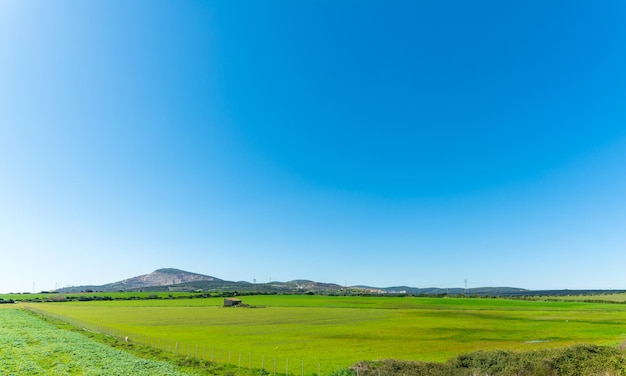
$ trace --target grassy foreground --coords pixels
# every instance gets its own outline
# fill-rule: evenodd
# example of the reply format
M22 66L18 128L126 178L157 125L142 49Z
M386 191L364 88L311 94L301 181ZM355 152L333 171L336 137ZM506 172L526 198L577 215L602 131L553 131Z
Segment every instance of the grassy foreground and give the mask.
M0 375L119 375L142 376L164 375L181 376L190 374L181 372L169 363L148 359L143 359L90 339L80 334L58 328L23 310L11 309L0 309Z
M113 331L117 334L162 350L182 353L192 357L245 367L263 368L271 372L298 374L325 374L345 368L363 360L396 359L443 363L460 355L481 350L520 351L560 348L583 343L616 346L626 338L626 305L555 302L518 301L494 299L286 296L251 296L242 298L246 303L266 308L221 308L222 299L75 302L34 304L30 305L38 310Z

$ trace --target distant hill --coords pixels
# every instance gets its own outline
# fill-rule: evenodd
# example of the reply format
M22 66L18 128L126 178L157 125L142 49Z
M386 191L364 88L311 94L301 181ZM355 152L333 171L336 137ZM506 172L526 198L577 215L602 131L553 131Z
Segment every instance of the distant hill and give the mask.
M75 292L88 290L97 291L135 291L147 289L147 290L160 291L167 290L167 287L196 282L212 282L219 283L224 282L217 278L210 276L194 273L172 268L157 269L151 273L134 277L120 281L98 286L86 286L68 287L57 290L59 292Z
M323 283L305 280L297 280L285 282L253 283L242 281L237 282L221 280L216 278L214 281L202 280L186 282L171 286L168 286L169 291L197 291L199 290L207 292L246 292L269 293L304 293L308 292L321 293L340 293L346 289L341 286L336 284ZM163 287L156 286L142 288L143 291L163 291Z
M524 289L507 287L489 287L465 289L461 288L418 288L406 286L385 287L385 288L366 286L342 286L337 284L317 282L309 280L295 280L286 282L252 283L244 281L233 282L224 280L211 276L170 268L162 268L150 273L103 285L88 285L62 288L56 291L60 293L69 293L87 291L133 291L156 292L183 292L200 291L204 292L275 293L312 293L335 294L401 294L424 295L460 294L475 295L522 295L530 292Z

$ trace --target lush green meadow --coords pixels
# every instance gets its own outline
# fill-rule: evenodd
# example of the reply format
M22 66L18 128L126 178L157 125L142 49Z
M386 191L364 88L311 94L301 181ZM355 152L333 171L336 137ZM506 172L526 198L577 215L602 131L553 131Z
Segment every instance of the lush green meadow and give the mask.
M429 361L445 361L459 354L480 350L496 349L525 351L542 348L560 347L582 343L616 345L626 340L626 305L617 304L454 298L287 296L243 296L244 303L265 308L222 308L222 299L189 299L75 302L30 304L35 309L109 330L118 335L155 347L187 353L201 358L244 366L262 367L272 372L275 366L278 372L285 372L287 365L291 373L299 374L303 364L306 373L328 372L349 366L358 361L390 358Z
M0 312L0 375L131 375L135 376L170 375L175 376L188 374L179 372L175 367L168 363L138 358L125 352L95 341L76 333L58 328L23 310L2 308Z

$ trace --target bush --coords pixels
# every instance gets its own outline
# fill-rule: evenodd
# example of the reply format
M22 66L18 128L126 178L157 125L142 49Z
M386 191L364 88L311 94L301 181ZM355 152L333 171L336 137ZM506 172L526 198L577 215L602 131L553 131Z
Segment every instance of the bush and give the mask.
M440 376L450 375L448 366L440 363L407 361L388 359L384 360L371 362L361 362L356 364L350 368L356 375L357 371L359 376L402 376L417 375Z
M588 345L582 345L565 349L546 361L546 366L561 375L626 375L626 360L623 355L618 349L604 346Z
M360 376L481 376L546 376L569 375L598 375L609 376L626 375L626 358L620 350L612 347L592 345L580 345L561 349L540 350L527 352L497 351L481 351L461 355L445 363L419 362L391 360L360 362L349 368Z

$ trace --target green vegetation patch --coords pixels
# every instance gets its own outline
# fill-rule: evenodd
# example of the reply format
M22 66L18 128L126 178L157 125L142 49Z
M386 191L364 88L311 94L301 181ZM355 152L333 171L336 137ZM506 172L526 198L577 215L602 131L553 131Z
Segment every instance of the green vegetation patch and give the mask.
M122 300L144 300L167 299L181 299L204 298L212 296L207 293L172 292L91 292L62 293L50 292L33 293L5 294L0 294L0 304L4 303L23 302L55 302L78 301L99 301Z
M383 375L388 376L466 376L487 375L510 376L544 376L567 375L598 375L609 376L626 375L626 359L621 351L613 347L590 345L580 345L559 349L548 349L524 352L500 351L481 351L461 355L445 363L435 363L389 360L360 362L351 367L350 371L352 375L369 376Z
M23 310L11 309L1 309L0 317L0 375L132 375L137 376L170 375L175 376L188 374L177 371L175 367L168 363L138 358L121 350L117 350L76 333L59 329L50 324Z
M608 303L621 304L626 303L626 293L600 293L598 294L573 294L565 295L543 296L535 296L525 297L524 299L534 300L555 301L572 301L594 303Z

